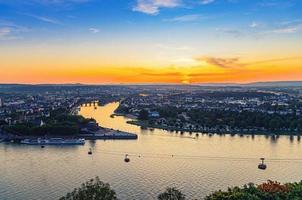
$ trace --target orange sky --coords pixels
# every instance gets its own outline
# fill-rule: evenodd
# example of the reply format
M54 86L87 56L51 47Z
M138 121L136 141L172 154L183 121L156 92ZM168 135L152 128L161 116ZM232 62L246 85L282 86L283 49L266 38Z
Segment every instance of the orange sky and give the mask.
M302 69L300 65L302 58L298 57L292 57L275 59L261 60L250 62L245 62L238 58L197 57L192 65L182 66L178 66L174 65L158 67L152 67L148 66L144 67L134 66L136 67L123 66L125 67L113 66L108 67L103 66L84 64L81 66L69 67L68 64L61 66L52 67L52 63L46 63L42 65L45 67L22 67L21 65L1 72L1 83L8 83L86 83L95 84L118 83L198 83L221 82L240 82L240 83L260 81L275 81L302 80ZM40 61L32 64L39 65Z
M15 42L11 45L0 46L0 66L1 72L0 83L82 83L93 84L128 83L208 83L212 82L227 83L242 83L262 81L281 81L302 80L302 48L299 44L300 39L290 39L284 38L280 40L250 40L242 41L226 38L216 43L213 38L207 43L203 41L204 46L197 43L185 46L177 43L161 44L151 42L127 41L123 43L102 40L78 42L78 39L66 42L51 41L28 43L21 43Z

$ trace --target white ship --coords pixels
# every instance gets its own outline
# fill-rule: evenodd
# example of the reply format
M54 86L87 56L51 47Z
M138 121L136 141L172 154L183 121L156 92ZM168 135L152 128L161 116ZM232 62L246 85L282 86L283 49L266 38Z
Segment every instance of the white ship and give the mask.
M45 139L40 138L36 139L27 139L21 140L21 144L34 145L84 145L85 143L85 139L69 139L57 138L53 138Z

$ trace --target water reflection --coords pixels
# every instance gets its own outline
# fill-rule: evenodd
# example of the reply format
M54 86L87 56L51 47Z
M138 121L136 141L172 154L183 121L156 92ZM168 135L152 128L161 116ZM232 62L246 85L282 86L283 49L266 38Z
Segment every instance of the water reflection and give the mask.
M98 175L104 182L109 182L119 195L119 199L155 199L158 193L168 186L175 186L183 190L189 199L200 199L213 190L224 189L230 186L241 185L251 182L259 183L270 179L282 182L299 181L302 176L302 150L300 142L293 137L285 136L273 138L259 135L243 136L236 135L202 134L197 135L184 132L183 134L156 129L141 130L140 127L125 123L130 119L122 116L110 117L119 103L113 103L100 107L88 106L82 107L80 113L86 117L94 117L101 126L132 132L138 134L138 140L121 141L117 140L107 140L89 141L84 146L64 147L48 147L44 149L23 145L0 144L0 170L1 174L0 185L0 199L54 199L61 196L83 182ZM257 166L261 157L265 157L268 167L266 171L259 171ZM132 162L124 163L124 157L127 152ZM92 148L93 154L88 156L89 148Z

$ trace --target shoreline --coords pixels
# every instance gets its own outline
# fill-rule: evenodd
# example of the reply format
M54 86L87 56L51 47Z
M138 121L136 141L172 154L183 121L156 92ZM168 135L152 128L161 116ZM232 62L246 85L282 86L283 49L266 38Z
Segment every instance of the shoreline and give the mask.
M137 117L135 115L129 114L118 113L115 112L109 116L113 118L116 116L120 116L129 118L133 120L137 120Z
M134 140L138 139L138 135L136 134L118 130L106 128L99 126L99 130L93 131L86 129L82 129L80 134L78 136L85 139L90 140L95 140L102 139L107 140L105 139L120 140Z
M234 130L230 131L212 130L210 130L206 131L202 130L184 129L175 127L170 127L158 125L151 125L148 123L141 121L135 120L137 121L133 120L131 121L127 121L127 123L141 127L143 129L155 129L153 128L174 132L181 132L181 134L185 132L192 133L211 134L217 134L221 135L225 134L232 135L254 135L273 136L302 136L302 133L300 132L277 131L271 132L273 131L241 131L243 130L238 131Z
M75 139L96 140L134 140L138 139L138 135L136 134L107 128L101 127L99 127L99 130L95 131L85 130L81 130L80 134L74 135L46 135L42 136L26 135L8 135L0 137L2 143L3 142L9 142L13 141L15 143L21 143L22 140L28 139L32 140L36 140L40 138L47 139L58 138L62 138L63 140L70 139Z

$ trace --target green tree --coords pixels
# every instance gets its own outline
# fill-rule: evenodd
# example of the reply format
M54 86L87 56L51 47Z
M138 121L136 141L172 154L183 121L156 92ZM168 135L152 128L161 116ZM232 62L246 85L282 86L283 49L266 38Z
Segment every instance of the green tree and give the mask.
M164 192L159 195L158 196L158 200L185 200L185 195L180 191L175 188L167 188L165 192Z
M69 193L64 197L60 198L60 200L115 200L117 199L115 191L111 189L109 184L108 184L101 182L97 176L96 178L86 182L87 183L83 183L81 187L79 188L74 189L71 193Z
M148 120L148 118L149 112L147 110L143 109L142 109L139 114L138 118L141 120Z

